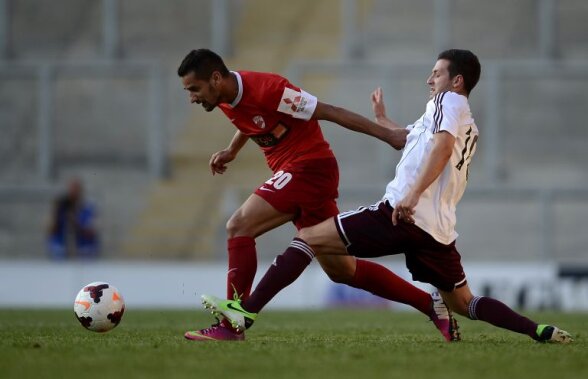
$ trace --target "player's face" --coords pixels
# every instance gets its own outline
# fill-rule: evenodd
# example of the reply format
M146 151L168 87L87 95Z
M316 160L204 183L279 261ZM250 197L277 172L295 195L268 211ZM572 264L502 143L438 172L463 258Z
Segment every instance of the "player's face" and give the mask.
M208 80L197 79L193 71L192 72L182 77L182 82L184 89L188 91L191 104L192 103L201 104L204 109L208 112L212 111L219 103L219 90L217 85L218 81L215 75L219 73L213 73L212 77Z
M453 90L455 78L451 79L448 68L450 63L447 59L439 59L436 63L432 70L431 74L427 80L427 84L430 90L430 98L432 98L437 94L446 91Z

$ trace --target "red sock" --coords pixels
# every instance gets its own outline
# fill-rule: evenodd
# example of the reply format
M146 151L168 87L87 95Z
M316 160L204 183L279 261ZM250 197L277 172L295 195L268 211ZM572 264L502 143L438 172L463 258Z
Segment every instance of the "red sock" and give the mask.
M351 283L345 283L354 287L362 289L389 300L409 305L427 315L431 313L432 301L430 295L414 286L381 265L365 260L357 259L357 263L355 275Z
M236 292L243 301L249 296L257 268L257 261L255 245L255 240L250 237L240 236L228 239L228 261L227 284L227 299L233 299Z

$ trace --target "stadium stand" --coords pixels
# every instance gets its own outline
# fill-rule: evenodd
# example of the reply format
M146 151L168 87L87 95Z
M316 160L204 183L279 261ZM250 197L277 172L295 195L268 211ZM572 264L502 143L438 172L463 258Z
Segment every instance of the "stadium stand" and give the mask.
M6 62L103 61L99 2L63 0L57 6L26 0L15 2L11 11L12 39L9 57L0 63L0 120L4 137L0 141L0 179L5 189L0 199L0 257L43 257L42 242L43 219L55 186L73 173L80 173L100 207L106 258L149 259L224 259L224 222L232 210L269 172L255 146L248 146L224 177L210 177L207 165L210 154L226 145L234 131L222 115L190 107L175 74L177 64L190 48L210 45L210 1L175 0L167 2L131 0L120 1L120 52L115 62L158 61L164 69L165 122L169 135L168 178L156 179L146 169L147 126L150 122L149 80L137 75L58 76L54 90L55 177L47 183L36 174L37 115L31 111L38 103L36 76L24 73L7 75L1 70ZM499 174L488 169L489 147L482 142L490 118L488 105L491 83L486 71L472 97L472 107L481 131L480 146L472 168L472 180L460 213L461 249L470 260L530 260L553 259L566 263L588 263L587 238L582 227L587 208L588 169L584 163L588 140L583 114L588 73L575 64L588 61L588 42L585 37L585 18L588 14L588 5L582 0L556 2L556 52L547 58L540 53L537 29L539 0L493 2L452 0L452 45L474 50L485 65L520 64L524 68L506 71L498 91L500 104ZM400 121L407 124L422 112L426 95L424 83L428 70L400 74L385 68L397 64L430 64L436 53L433 38L434 8L429 0L359 0L361 57L345 58L342 53L341 1L300 1L291 7L278 7L270 0L232 1L234 52L227 62L230 68L280 72L323 100L370 115L369 94L377 85L383 86L390 112ZM376 141L323 124L323 129L338 157L341 169L341 210L378 199L399 155ZM294 231L289 225L258 240L260 255L269 259L287 243ZM13 194L23 187L31 189L26 196ZM317 62L327 69L314 69Z

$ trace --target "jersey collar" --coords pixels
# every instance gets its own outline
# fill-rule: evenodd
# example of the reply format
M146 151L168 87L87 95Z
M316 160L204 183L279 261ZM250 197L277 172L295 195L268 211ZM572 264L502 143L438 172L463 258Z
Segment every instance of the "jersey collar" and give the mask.
M237 80L238 86L238 93L236 97L233 102L229 104L231 108L235 108L239 103L242 97L243 93L243 87L241 75L237 72L235 71L231 71L232 74L234 74Z

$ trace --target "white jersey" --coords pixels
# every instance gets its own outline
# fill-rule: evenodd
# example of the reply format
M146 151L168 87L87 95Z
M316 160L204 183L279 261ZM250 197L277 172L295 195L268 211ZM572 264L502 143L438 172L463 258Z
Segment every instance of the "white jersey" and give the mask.
M438 241L446 245L454 241L458 235L455 230L456 218L456 206L464 193L467 181L470 161L475 152L478 135L478 130L472 117L467 98L454 92L444 92L438 94L427 103L424 115L413 124L406 127L409 131L401 159L396 168L396 176L387 186L384 198L388 200L393 207L404 198L420 173L433 147L433 140L434 134L442 131L450 132L456 139L452 154L445 168L432 184L423 192L415 209L414 219L416 225L431 235Z

